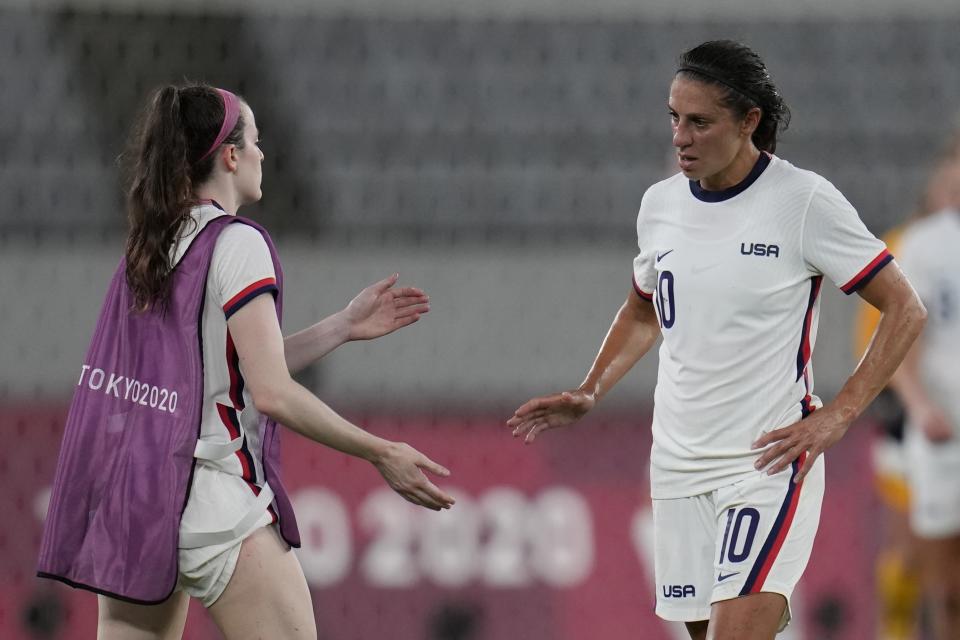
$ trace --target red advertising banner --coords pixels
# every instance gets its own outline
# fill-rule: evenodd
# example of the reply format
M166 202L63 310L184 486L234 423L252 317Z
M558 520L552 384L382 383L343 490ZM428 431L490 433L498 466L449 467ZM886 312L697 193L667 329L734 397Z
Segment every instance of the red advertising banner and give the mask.
M653 614L652 537L648 492L649 415L588 420L580 426L547 434L528 447L511 437L500 417L353 417L362 426L387 438L407 441L453 471L438 483L457 497L456 507L442 514L414 507L388 489L373 467L287 433L284 440L284 477L292 495L304 541L298 555L312 590L320 638L336 640L375 639L478 640L482 639L581 640L585 638L670 640L687 637L681 626L664 624ZM95 637L96 596L34 577L34 564L63 421L63 408L6 406L0 419L0 434L7 446L0 456L1 506L6 517L0 535L0 637L11 639ZM873 629L872 560L878 533L869 459L870 425L860 424L827 457L827 493L813 557L793 600L794 621L781 638L867 640ZM219 637L201 607L194 605L184 638Z

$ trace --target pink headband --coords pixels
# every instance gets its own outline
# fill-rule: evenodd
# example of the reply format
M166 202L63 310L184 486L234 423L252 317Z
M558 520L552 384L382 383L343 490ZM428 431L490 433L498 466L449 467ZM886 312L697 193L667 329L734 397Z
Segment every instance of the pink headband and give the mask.
M239 100L236 95L224 89L216 88L222 99L224 104L224 118L219 131L211 146L196 162L201 162L215 151L223 142L236 125L240 115Z

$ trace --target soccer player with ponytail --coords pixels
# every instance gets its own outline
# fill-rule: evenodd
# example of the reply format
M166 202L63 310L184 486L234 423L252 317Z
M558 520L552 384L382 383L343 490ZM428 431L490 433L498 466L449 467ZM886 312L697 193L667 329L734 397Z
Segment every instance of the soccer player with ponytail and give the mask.
M113 278L70 407L40 553L39 574L99 593L99 639L180 638L190 596L202 601L225 637L317 638L310 593L292 548L300 545L299 531L279 470L279 423L321 444L371 462L391 487L412 503L436 510L449 508L454 501L423 474L424 470L445 477L448 471L408 445L378 438L342 418L290 376L348 340L377 338L414 322L429 309L426 294L414 287L396 287L396 274L366 288L343 310L290 337L280 333L284 274L267 230L237 215L238 209L261 199L261 153L255 118L249 104L231 92L203 85L161 87L154 95L137 130L130 160L127 206L130 227L124 256Z

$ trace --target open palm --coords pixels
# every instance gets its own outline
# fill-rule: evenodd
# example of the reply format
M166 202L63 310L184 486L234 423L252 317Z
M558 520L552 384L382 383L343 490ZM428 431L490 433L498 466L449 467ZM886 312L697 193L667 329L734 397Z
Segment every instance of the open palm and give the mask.
M546 430L573 423L594 407L596 401L595 396L579 390L571 390L556 394L534 398L522 405L506 423L508 427L513 428L513 437L523 437L526 444L533 442L537 435Z
M414 287L393 288L400 275L395 274L363 289L346 307L345 313L350 325L350 340L367 340L380 337L417 321L422 314L429 311L429 298L421 289Z

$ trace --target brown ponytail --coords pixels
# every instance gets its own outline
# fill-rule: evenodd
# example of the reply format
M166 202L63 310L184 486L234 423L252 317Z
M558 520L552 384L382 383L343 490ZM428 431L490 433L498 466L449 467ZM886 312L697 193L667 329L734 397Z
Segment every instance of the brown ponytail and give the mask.
M169 298L170 250L190 217L189 212L195 201L194 188L207 180L212 172L216 153L197 162L215 139L224 117L223 101L214 88L204 85L191 85L183 88L170 85L156 90L135 131L128 172L130 176L127 197L129 232L126 245L126 278L133 297L136 310L143 311L158 307L162 310ZM242 146L243 117L223 142Z

